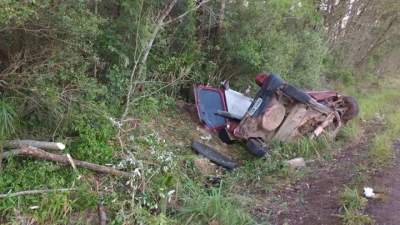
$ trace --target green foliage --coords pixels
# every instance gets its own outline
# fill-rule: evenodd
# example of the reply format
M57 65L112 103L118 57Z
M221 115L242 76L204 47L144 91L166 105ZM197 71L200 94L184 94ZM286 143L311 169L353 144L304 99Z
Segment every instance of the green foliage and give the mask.
M10 135L14 133L15 131L16 116L17 117L15 110L8 104L4 101L0 100L0 142L5 139Z
M376 168L381 168L390 164L395 156L395 152L393 146L393 142L397 139L400 132L400 114L397 110L396 106L395 101L389 103L391 106L385 106L386 110L383 112L385 116L385 123L381 125L383 130L381 133L376 135L373 140L368 153L370 160L371 164Z
M343 70L345 71L340 71L338 75L338 78L344 85L349 86L354 85L355 83L355 79L354 75L351 71L347 70Z
M252 159L244 163L241 167L237 169L231 174L225 177L225 184L223 187L227 189L231 192L242 194L247 193L251 190L269 191L273 185L277 183L292 177L295 178L298 174L294 171L289 171L283 160L279 160L278 157L271 156L264 159ZM247 204L251 207L251 201Z
M321 20L313 5L312 1L304 1L299 5L297 1L285 0L287 1L249 1L247 6L241 1L231 5L232 9L227 11L228 21L226 25L227 32L224 41L224 62L232 65L232 71L228 69L227 73L231 73L238 69L242 75L238 75L237 80L242 79L250 80L254 77L254 73L262 71L270 71L280 74L289 81L301 86L308 88L317 86L319 83L319 78L323 70L323 60L326 54L327 48L321 33L315 31L315 27L321 27ZM235 64L240 64L240 68L235 67ZM247 78L243 76L251 75Z
M103 164L105 163L109 163L116 151L117 150L110 146L108 142L112 138L115 133L114 129L111 125L109 121L102 120L95 117L88 117L85 113L82 116L74 118L73 127L75 131L79 136L78 141L73 142L71 146L71 152L75 158L80 159L84 159L89 161Z
M201 188L191 183L187 183L187 187L190 191L188 197L183 199L184 205L179 211L179 217L183 224L206 224L214 221L220 224L229 225L233 225L256 224L249 215L244 212L238 207L238 203L233 201L228 198L224 197L222 193L221 187L212 189L208 191L205 191Z
M37 195L32 195L6 198L0 201L0 215L11 220L16 218L13 216L16 209L23 214L30 214L34 219L40 223L51 220L55 223L64 223L69 220L69 216L73 213L89 208L94 208L97 204L97 196L90 191L90 184L85 181L80 181L76 180L76 174L71 170L51 162L46 162L27 160L22 160L19 158L11 158L6 161L6 166L2 171L0 178L0 193L10 193L27 190L38 189L66 188L71 187L77 188L77 191L69 193L56 193ZM33 210L29 208L32 206L38 206L39 210Z
M154 120L154 117L158 115L163 112L174 110L176 106L174 98L162 94L161 96L155 97L151 96L146 98L142 98L135 102L136 108L134 112L141 117L146 120Z
M357 189L352 189L348 187L345 187L345 189L341 195L341 201L342 205L348 208L354 209L361 210L365 208L367 204L367 199L359 195Z
M345 142L357 140L362 134L362 128L359 120L352 120L343 127L339 132L337 136L337 140L343 141Z
M363 214L365 209L367 205L367 199L363 197L358 193L357 189L352 189L348 187L345 187L345 189L340 196L342 208L342 214L339 216L343 219L343 224L348 225L362 225L373 224L373 220L367 215Z
M281 0L227 1L224 23L219 27L219 4L210 0L204 10L190 10L196 7L194 0L179 0L167 20L186 13L185 17L163 26L155 39L146 62L142 63L143 51L149 42L165 2L160 0L84 1L65 1L33 0L29 1L1 0L0 5L0 89L2 93L0 103L0 141L16 132L21 138L30 137L46 140L59 139L67 142L67 150L74 158L102 164L110 163L135 175L129 180L123 182L115 178L99 177L113 193L106 192L104 199L106 207L110 210L110 224L150 224L208 223L215 220L223 224L250 224L255 223L236 200L221 190L233 190L242 182L264 190L268 188L268 177L286 177L293 175L283 161L300 155L309 159L322 153L330 146L325 139L314 140L304 139L291 144L273 143L270 158L255 160L248 155L243 156L251 159L241 168L223 177L228 182L217 188L205 190L200 179L187 163L187 145L179 143L189 138L188 128L181 129L181 140L160 136L160 132L170 126L170 120L163 117L169 111L181 121L181 113L174 109L176 97L186 97L193 83L218 83L225 78L232 78L234 87L243 88L253 83L254 74L264 70L281 74L283 78L304 88L319 87L322 73L329 69L328 78L350 85L356 82L352 68L341 68L341 56L334 57L328 53L321 18L314 1ZM32 215L41 223L64 224L73 213L93 208L99 200L91 191L94 181L76 180L76 173L53 163L14 159L6 160L4 171L0 175L0 192L45 188L78 187L78 192L13 198L0 202L0 215L10 221L15 219L13 208L18 208L24 214ZM118 132L109 119L122 116L131 74L135 67L133 79L135 88L129 118L133 123ZM385 106L380 102L393 100L396 96L393 91L361 101L363 119L370 119ZM343 136L353 136L358 128L356 124L344 131ZM376 149L382 149L383 141L376 140ZM125 144L122 152L116 132ZM40 208L34 212L28 208L37 204ZM171 198L176 198L179 203L172 207ZM376 62L384 53L376 51ZM399 121L394 116L392 122ZM87 171L78 170L86 175Z
M273 142L271 147L274 151L277 157L281 159L289 159L297 157L303 157L307 158L312 157L316 155L318 156L326 150L330 148L330 141L328 137L322 136L316 139L313 139L305 137L291 143L285 143L277 141Z
M0 4L0 24L9 24L11 23L22 24L30 17L36 14L35 11L39 8L38 4L35 4L35 1L30 2L26 2L15 0L3 0Z
M370 225L374 224L373 220L367 215L363 214L358 213L360 212L355 212L346 208L344 208L344 213L341 215L339 216L342 218L343 222L344 225Z

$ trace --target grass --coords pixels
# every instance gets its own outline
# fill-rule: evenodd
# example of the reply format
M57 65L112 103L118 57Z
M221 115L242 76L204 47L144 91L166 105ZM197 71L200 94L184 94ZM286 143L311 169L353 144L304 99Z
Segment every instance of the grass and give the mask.
M192 183L187 183L189 191L188 191L187 195L183 200L183 207L179 211L179 217L182 223L180 224L209 224L214 221L214 223L224 225L240 225L255 224L255 223L249 214L240 208L240 203L230 198L223 195L222 184L217 188L212 188L209 190L204 190L203 188L199 187Z
M17 213L26 214L39 223L42 224L49 220L55 223L66 223L68 219L67 215L89 208L94 208L97 206L98 198L94 193L90 191L90 184L85 180L77 180L77 175L70 169L48 162L40 162L36 161L11 158L7 161L0 177L0 189L2 193L7 192L14 192L33 189L48 189L64 187L72 187L79 190L68 193L57 193L38 195L14 197L0 200L0 209L1 215L6 217L11 220L16 219L15 214ZM31 209L34 205L38 209Z
M393 142L400 137L400 112L394 110L394 111L390 112L386 114L386 118L385 127L382 133L376 135L373 140L371 147L368 154L369 154L370 161L373 167L378 169L384 166L389 165L394 157L394 153Z
M8 104L0 99L0 142L6 138L10 135L15 132L16 114L15 110Z
M337 136L337 140L341 141L343 143L352 142L350 141L358 140L362 135L363 128L362 127L360 120L356 118L357 119L352 120L347 124L343 127L341 128Z
M384 167L390 164L394 156L393 145L394 140L400 137L400 113L398 110L398 106L400 103L400 94L398 91L399 80L391 80L391 83L384 82L382 90L379 91L364 100L361 105L364 112L362 117L366 120L370 120L375 121L375 127L382 127L381 131L375 130L376 134L372 141L372 143L368 154L370 163L374 168L379 169Z
M368 153L370 166L379 169L389 165L394 155L393 152L393 141L400 137L400 113L398 110L398 106L400 103L400 92L397 90L400 85L400 79L394 76L389 79L371 80L366 83L374 83L373 87L360 88L366 85L354 86L350 88L346 87L347 91L357 98L360 106L360 120L354 120L340 131L339 136L344 139L354 139L361 136L362 131L365 129L372 134L372 138Z
M286 143L274 141L271 145L272 150L273 154L272 158L275 160L279 159L284 160L291 159L297 157L312 158L316 156L319 156L329 149L332 141L326 136L321 136L316 139L312 139L305 137L291 143Z
M398 104L400 104L400 94L398 91L399 79L393 79L389 81L383 81L379 84L379 88L364 94L359 94L358 97L361 111L360 116L362 123L355 121L341 131L348 137L357 137L363 129L369 133L363 134L369 137L369 142L368 151L366 155L365 160L355 167L356 175L350 183L351 187L346 187L342 193L340 203L342 205L341 216L343 224L348 225L354 225L373 224L373 220L367 215L363 213L367 204L367 199L361 196L357 189L361 188L365 182L367 182L370 171L381 170L390 165L394 156L393 142L400 136L400 113L398 110Z
M341 209L342 213L340 216L342 220L344 225L362 225L373 224L373 220L367 215L363 213L367 205L368 200L360 195L357 189L353 189L346 186L340 197L340 202L342 207Z

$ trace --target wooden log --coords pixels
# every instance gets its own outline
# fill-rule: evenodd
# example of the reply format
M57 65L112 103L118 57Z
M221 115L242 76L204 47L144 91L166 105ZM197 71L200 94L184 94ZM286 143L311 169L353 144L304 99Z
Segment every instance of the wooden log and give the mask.
M30 146L42 149L49 150L63 150L65 149L65 145L63 143L55 142L38 141L34 140L13 140L9 141L6 141L5 146L5 148L10 148L14 149L19 148L26 146Z
M59 189L51 189L35 190L31 190L23 191L12 193L0 194L0 198L16 197L19 196L29 195L42 194L46 193L61 192L68 192L76 190L77 189L69 188L63 188Z
M302 104L296 104L291 110L289 114L275 135L274 138L278 140L285 141L289 141L293 139L293 137L295 137L298 132L297 133L297 128L301 125L307 112L306 106Z
M13 156L21 156L30 157L43 160L58 162L65 165L71 165L70 160L72 160L75 166L84 168L95 171L101 173L110 174L116 176L130 177L133 175L127 172L121 171L113 168L92 163L73 159L69 159L67 156L50 153L38 148L32 147L22 147L22 148L4 152L2 154L3 159Z

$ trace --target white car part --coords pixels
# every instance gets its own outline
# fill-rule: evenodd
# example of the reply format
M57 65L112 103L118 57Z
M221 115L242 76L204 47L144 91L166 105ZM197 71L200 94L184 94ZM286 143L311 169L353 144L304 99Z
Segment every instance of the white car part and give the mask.
M241 93L233 90L231 89L226 89L225 92L225 96L228 112L234 115L236 115L242 118L243 118L251 104L253 100L252 98L248 97Z

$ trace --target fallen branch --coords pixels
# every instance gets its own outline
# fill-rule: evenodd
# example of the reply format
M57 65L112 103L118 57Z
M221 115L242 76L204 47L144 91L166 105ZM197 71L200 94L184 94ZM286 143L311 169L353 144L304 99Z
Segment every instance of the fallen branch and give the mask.
M0 198L4 198L20 196L27 195L41 194L45 193L62 192L68 192L76 190L77 189L69 188L62 188L60 189L50 189L34 190L30 190L18 192L13 193L1 194L0 193Z
M11 156L25 156L34 158L44 160L52 161L61 163L65 165L71 165L71 159L75 166L84 168L95 171L100 173L104 173L109 174L116 176L130 177L132 174L118 170L113 168L92 163L84 161L77 160L70 158L70 159L66 156L50 153L38 148L32 147L24 147L22 148L8 151L3 153L1 158L5 159Z
M65 149L65 145L63 143L55 142L38 141L34 140L13 140L9 141L6 141L5 146L7 148L13 148L11 149L20 148L26 146L30 146L42 149L49 150L63 150Z

